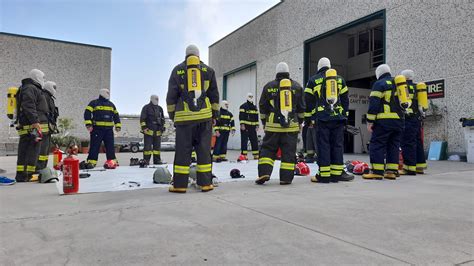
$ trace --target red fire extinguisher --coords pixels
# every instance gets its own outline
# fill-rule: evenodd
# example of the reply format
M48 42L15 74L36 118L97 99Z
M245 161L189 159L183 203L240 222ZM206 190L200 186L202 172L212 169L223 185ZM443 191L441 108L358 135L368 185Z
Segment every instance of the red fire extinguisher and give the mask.
M64 159L63 164L63 190L64 194L73 194L78 192L79 188L79 159L75 156L77 153L77 145L72 145L68 151L68 156Z
M56 170L60 170L61 166L62 158L62 151L56 146L53 151L53 168Z

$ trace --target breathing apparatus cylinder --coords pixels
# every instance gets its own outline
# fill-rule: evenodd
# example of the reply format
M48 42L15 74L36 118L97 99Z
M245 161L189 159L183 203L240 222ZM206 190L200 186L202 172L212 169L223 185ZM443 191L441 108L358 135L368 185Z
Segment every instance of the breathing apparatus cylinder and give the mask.
M338 92L337 75L337 71L334 69L328 69L325 74L326 76L325 83L326 81L326 100L329 105L330 105L332 111L334 110L334 106L337 102L338 98Z
M428 109L428 105L427 88L426 84L422 82L421 82L416 85L417 95L417 99L419 108L422 112Z
M7 100L7 117L12 120L16 118L16 114L17 104L16 96L18 91L18 88L14 87L10 87L9 89L8 87Z
M394 79L396 87L396 90L401 107L405 109L409 108L411 105L411 100L409 99L409 95L407 82L405 76L401 75L397 75Z
M285 119L285 123L289 122L288 116L289 114L292 110L292 100L291 81L288 79L282 79L279 84L280 90L279 94L280 98L280 110Z
M197 56L192 55L187 57L186 61L187 71L187 86L188 92L194 92L195 97L194 99L194 103L196 106L197 102L197 98L201 97L202 89L201 74L201 70L199 66L200 64L200 60L198 56Z

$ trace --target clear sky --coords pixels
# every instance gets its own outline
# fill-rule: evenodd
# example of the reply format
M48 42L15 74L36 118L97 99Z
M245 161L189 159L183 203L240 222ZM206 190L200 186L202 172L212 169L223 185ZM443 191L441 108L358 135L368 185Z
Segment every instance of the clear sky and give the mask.
M164 108L168 80L172 68L184 59L185 46L194 42L200 49L203 62L208 63L208 46L244 24L279 2L278 0L127 0L0 0L0 31L12 33L112 47L111 99L116 105L120 113L138 114L144 104L148 103L150 94L160 95L160 103Z

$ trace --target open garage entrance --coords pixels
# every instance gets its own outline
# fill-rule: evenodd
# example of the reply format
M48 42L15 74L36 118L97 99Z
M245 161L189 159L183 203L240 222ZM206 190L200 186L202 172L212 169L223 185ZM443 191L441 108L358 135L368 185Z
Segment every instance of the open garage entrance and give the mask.
M385 11L383 10L310 39L305 42L304 57L304 80L305 84L311 76L317 72L317 63L321 57L326 57L330 59L332 68L336 69L338 73L345 79L349 88L350 108L350 113L348 123L360 129L360 134L355 136L345 133L345 143L344 147L346 153L362 153L367 152L366 147L369 136L365 124L365 117L368 107L368 98L370 93L370 89L375 80L375 68L379 65L385 63Z
M252 63L225 74L224 75L223 99L228 100L230 105L228 110L233 113L236 128L236 132L234 136L229 137L228 145L228 149L235 149L239 150L241 145L239 124L239 108L246 100L249 92L254 94L254 103L258 104L257 86L256 79L257 77L256 64Z

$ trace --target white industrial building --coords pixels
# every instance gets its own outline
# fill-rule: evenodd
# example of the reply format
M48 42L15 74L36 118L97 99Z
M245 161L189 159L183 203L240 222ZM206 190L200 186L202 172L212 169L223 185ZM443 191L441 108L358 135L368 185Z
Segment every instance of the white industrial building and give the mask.
M345 79L350 89L350 112L349 123L361 129L362 135L345 137L345 152L362 153L369 137L364 120L368 105L368 97L371 86L375 80L375 67L384 62L391 66L393 74L398 74L401 70L409 68L415 71L415 82L423 81L428 83L431 108L425 121L425 147L433 140L447 141L449 153L465 153L465 146L459 118L472 116L474 109L474 94L471 85L474 75L473 49L474 23L472 12L474 5L472 1L413 1L409 0L385 1L368 1L285 0L278 4L209 47L210 64L215 70L222 98L230 101L232 113L238 118L238 107L245 101L247 92L254 92L258 102L263 86L275 77L275 65L283 60L289 64L292 78L305 85L309 77L315 74L319 58L324 56L330 58L333 66ZM237 136L229 140L229 147L239 149L241 137Z

